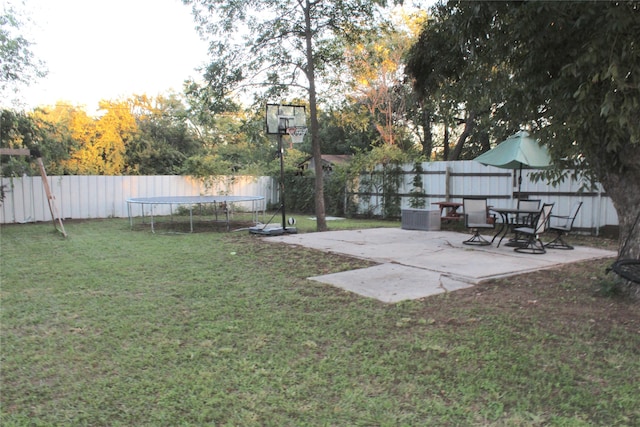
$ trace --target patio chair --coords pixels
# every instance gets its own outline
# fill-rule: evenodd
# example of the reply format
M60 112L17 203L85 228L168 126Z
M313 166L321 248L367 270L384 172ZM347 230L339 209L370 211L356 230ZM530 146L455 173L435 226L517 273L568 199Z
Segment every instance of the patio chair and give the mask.
M572 229L575 220L583 202L575 202L572 207L568 216L551 215L551 222L554 218L557 219L556 224L550 224L549 230L556 233L556 237L551 241L544 244L545 248L569 250L574 249L574 247L568 244L563 240L562 236L569 233Z
M487 203L487 199L463 199L463 211L465 222L465 226L473 232L472 237L462 243L464 244L471 245L477 245L484 246L492 243L479 234L481 229L493 229L495 226L495 216L488 214Z
M539 210L540 208L541 200L537 199L518 199L517 208L525 210ZM512 227L523 227L532 225L532 215L524 214L520 214L511 219Z
M518 252L534 254L543 254L547 252L540 238L541 235L548 230L551 211L553 207L553 203L549 204L544 204L540 212L535 219L534 224L530 227L519 227L513 230L527 238L526 242L521 246L515 248L514 250Z
M510 226L512 230L521 227L532 227L532 222L536 215L530 214L518 214L510 219ZM517 205L517 209L530 210L540 210L541 200L537 199L518 199ZM516 232L513 239L510 240L513 242L518 242L522 240L520 236Z

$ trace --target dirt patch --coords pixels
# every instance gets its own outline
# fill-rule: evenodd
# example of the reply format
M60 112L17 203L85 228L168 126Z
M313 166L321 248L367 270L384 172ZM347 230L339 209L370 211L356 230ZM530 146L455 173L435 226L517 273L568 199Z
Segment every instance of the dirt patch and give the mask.
M467 290L456 291L450 297L464 304L482 304L489 312L493 310L510 311L519 316L535 312L535 317L541 321L547 319L549 324L555 324L557 329L565 331L577 324L589 324L600 334L605 335L611 331L611 327L616 326L640 334L640 311L637 304L617 294L613 287L614 277L606 271L612 260L599 260L569 264L556 269L541 271L488 282Z

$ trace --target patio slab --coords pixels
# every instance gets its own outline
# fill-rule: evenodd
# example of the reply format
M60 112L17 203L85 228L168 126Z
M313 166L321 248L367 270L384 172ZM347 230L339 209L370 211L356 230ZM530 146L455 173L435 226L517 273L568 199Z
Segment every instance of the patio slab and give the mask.
M380 263L373 267L313 277L308 279L328 284L368 297L391 303L409 299L415 299L472 286L486 280L557 267L566 263L605 258L614 258L618 255L613 251L580 246L576 246L574 250L548 250L546 254L536 255L518 253L508 246L469 246L462 244L469 234L445 231L425 231L390 228L336 231L317 233L294 234L268 237L270 241L302 246L327 252L347 255Z

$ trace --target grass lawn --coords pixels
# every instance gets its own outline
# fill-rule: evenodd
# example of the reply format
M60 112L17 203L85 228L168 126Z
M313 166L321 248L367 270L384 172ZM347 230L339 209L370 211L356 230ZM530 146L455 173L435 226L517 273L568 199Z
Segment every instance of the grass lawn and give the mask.
M269 242L269 238L242 232L152 233L145 227L130 230L128 220L115 219L65 223L68 240L53 231L52 223L2 226L1 231L1 356L0 423L4 426L481 426L640 426L640 308L603 292L610 280L603 270L611 261L592 262L491 282L465 290L397 304L386 304L304 279L311 276L366 266L364 261ZM330 229L383 225L398 227L398 223L348 221L329 222ZM298 217L300 232L313 229L313 221Z

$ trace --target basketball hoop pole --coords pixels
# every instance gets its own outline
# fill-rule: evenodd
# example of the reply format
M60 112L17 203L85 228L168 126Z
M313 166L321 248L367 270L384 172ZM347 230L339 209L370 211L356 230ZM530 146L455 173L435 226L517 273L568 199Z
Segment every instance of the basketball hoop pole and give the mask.
M278 154L280 158L280 207L282 218L282 233L298 233L295 227L287 228L285 200L285 183L284 158L283 135L289 134L288 129L294 128L305 127L306 122L305 107L298 105L272 104L267 104L265 117L266 131L267 135L277 135ZM291 135L292 139L295 136Z
M285 187L284 180L285 176L284 171L284 151L282 137L282 133L277 135L278 142L278 146L280 161L280 200L282 219L282 228L286 233L286 224L285 201Z

